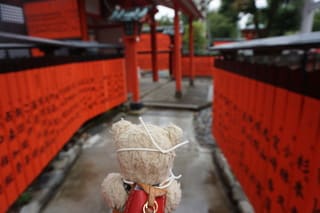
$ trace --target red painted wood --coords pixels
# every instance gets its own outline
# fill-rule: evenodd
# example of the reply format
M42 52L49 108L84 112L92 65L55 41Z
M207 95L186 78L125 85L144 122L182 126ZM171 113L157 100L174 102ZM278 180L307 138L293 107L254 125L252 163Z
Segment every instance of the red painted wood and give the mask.
M193 69L194 67L193 73L194 77L212 77L213 73L216 68L213 66L214 62L214 58L211 56L194 56L193 59ZM182 75L185 77L190 77L191 79L190 72L191 74L190 57L186 56L183 56L181 66L182 64Z
M1 168L0 185L2 188L1 199L3 203L0 208L1 212L5 212L8 206L12 204L16 198L16 196L18 193L17 183L15 181L15 172L13 167L11 151L11 143L10 136L11 122L8 121L8 116L7 112L10 110L9 103L9 94L7 91L7 87L6 83L8 74L1 74L0 77L1 100L0 109L0 129L1 139L0 148Z
M193 81L195 76L194 69L194 40L193 25L193 21L192 17L189 17L189 64L190 70L189 74L190 76L190 80Z
M217 142L249 199L257 212L315 212L319 211L320 164L318 150L320 150L320 100L301 95L278 87L219 69L214 69L214 86L213 118L212 131ZM265 71L279 73L282 68L272 67L252 66L242 67L244 64L230 62L230 67L235 66L243 71L264 73ZM273 80L277 80L275 75Z
M138 72L137 67L138 69L137 62L137 58L136 41L136 37L134 36L126 36L128 37L124 37L125 49L125 58L126 64L128 91L132 94L132 98L134 103L139 103L140 101L139 79Z
M151 16L151 22L150 26L151 30L151 48L152 54L151 52L152 60L152 67L153 77L153 81L156 82L159 80L158 71L158 67L157 50L157 40L156 25L155 16L154 18L155 13L154 12Z
M85 0L78 0L77 3L78 3L79 17L80 20L78 21L81 23L79 23L81 31L81 34L82 40L87 41L89 40L88 30L87 19L85 4Z
M5 74L0 74L0 90L1 94L0 113L0 192L0 213L4 213L27 187L40 173L78 129L88 120L126 101L127 97L124 59L113 59L102 61L92 61L39 68Z
M174 12L175 10L174 23L174 65L174 69L176 85L176 93L181 93L182 91L182 84L181 61L181 41L179 17L179 12L178 5L175 5Z
M67 1L63 0L45 0L41 1L24 2L24 14L26 18L26 25L29 35L40 37L56 39L77 38L81 38L84 34L83 30L87 27L85 26L83 21L80 21L79 10L79 5L77 0L71 0ZM82 1L82 5L84 4L84 0L80 0ZM83 10L81 16L84 15Z

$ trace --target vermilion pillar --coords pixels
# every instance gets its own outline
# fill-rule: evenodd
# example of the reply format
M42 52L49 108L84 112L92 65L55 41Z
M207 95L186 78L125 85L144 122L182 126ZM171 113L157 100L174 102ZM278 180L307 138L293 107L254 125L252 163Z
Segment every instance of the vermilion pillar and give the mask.
M181 63L181 53L180 51L181 47L181 43L179 25L179 13L178 6L176 3L174 9L175 13L174 20L174 62L174 69L176 84L176 91L175 96L178 98L182 97L182 85L181 80L182 82Z
M132 94L132 86L131 75L132 71L131 69L132 65L132 61L130 59L130 48L132 48L130 43L130 38L129 38L125 36L123 38L123 42L125 47L124 51L125 63L126 74L127 92L128 94Z
M157 50L157 43L156 23L154 15L155 15L156 11L151 13L151 25L150 23L151 30L151 43L152 67L153 77L153 81L156 82L159 80L158 71L158 67Z
M85 4L84 0L78 0L78 9L79 13L80 23L81 30L82 40L88 41L89 39L87 26L87 22L86 11Z
M193 62L194 64L194 46L193 29L193 21L192 17L189 17L189 60L190 76L190 85L193 86L194 84L194 75L195 77Z
M140 100L139 79L137 67L137 52L136 47L137 37L135 36L124 36L125 52L126 69L127 71L128 92L132 93L132 100L131 107L134 109L138 109L142 107L141 100Z
M174 39L173 37L175 36L170 35L170 45L169 60L169 65L170 71L169 69L171 79L175 79L174 61L174 53L173 55L174 47Z

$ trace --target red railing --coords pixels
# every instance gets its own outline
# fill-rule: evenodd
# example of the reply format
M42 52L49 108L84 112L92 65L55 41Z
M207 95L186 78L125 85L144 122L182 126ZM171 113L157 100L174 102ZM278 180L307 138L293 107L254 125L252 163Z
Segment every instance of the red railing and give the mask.
M112 59L104 60L64 64L14 72L0 74L0 91L1 95L0 112L0 165L1 169L0 184L0 213L4 213L8 208L39 174L84 122L126 101L124 59Z
M304 78L301 78L302 71L296 71L280 67L228 62L225 67L219 65L220 69L214 71L214 94L212 131L217 141L228 161L234 173L240 182L249 199L257 212L306 212L310 213L319 212L320 206L320 106L319 91L313 91L318 87L316 83L319 79L319 70L303 74ZM263 76L264 79L254 79Z

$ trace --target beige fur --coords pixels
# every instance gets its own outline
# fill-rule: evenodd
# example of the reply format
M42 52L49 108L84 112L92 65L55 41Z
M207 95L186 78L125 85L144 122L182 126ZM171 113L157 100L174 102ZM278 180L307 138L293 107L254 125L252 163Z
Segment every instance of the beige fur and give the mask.
M117 153L118 160L120 167L121 174L110 173L105 179L102 184L102 192L105 200L109 207L113 208L122 209L126 201L127 197L126 191L124 190L121 178L138 183L143 183L153 185L158 184L166 180L170 174L170 170L173 166L175 155L175 151L164 154L160 152L134 151L124 151ZM112 125L112 130L113 140L117 149L124 148L155 148L150 138L142 125L136 125L124 120L122 120ZM174 146L180 142L182 138L182 130L178 127L172 124L164 128L155 125L147 124L149 130L154 139L161 148L168 149ZM167 189L167 193L166 212L172 212L176 209L180 202L181 196L180 184L176 181L174 181Z
M181 200L181 195L180 182L179 184L176 180L172 182L172 183L167 189L166 212L173 212L178 206Z
M123 184L121 176L119 173L111 173L107 175L107 176L104 180L101 187L102 187L102 194L104 198L104 199L109 207L121 210L124 205L126 201L128 196L127 193L123 187Z

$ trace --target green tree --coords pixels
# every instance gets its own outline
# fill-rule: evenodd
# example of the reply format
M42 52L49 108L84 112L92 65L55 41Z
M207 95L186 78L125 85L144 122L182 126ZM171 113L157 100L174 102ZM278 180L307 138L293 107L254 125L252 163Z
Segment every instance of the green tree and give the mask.
M239 14L240 10L238 9L237 4L238 1L232 0L222 0L221 5L218 11L217 12L213 11L209 12L207 17L208 21L208 28L210 35L211 39L220 38L236 38L237 34L237 23L239 19Z
M267 7L260 9L256 7L255 0L238 0L233 3L233 8L236 8L236 11L241 12L253 15L249 23L254 24L258 37L265 37L283 35L288 33L293 32L298 30L301 18L301 9L303 5L303 0L267 0ZM263 29L259 26L264 26Z
M206 42L206 36L204 23L201 21L193 21L193 26L194 44L194 49L196 54L201 54L205 52ZM188 52L189 50L189 26L184 24L183 46L183 50L184 52Z
M313 31L320 31L320 10L317 10L314 15L314 19L312 32Z
M206 40L205 35L206 35L204 23L200 21L193 21L193 25L194 45L194 49L196 54L200 54L204 52L205 50L206 44ZM183 52L188 52L189 50L189 20L188 22L189 18L186 14L181 14L180 16L180 20L181 20L183 24L183 28L184 32L182 40L183 44ZM173 19L170 18L166 16L164 16L157 20L159 26L172 26L173 28Z
M235 23L237 22L239 18L238 17L239 10L236 5L239 3L240 3L240 1L230 0L223 0L222 2L221 0L221 5L218 11L218 13L226 17L231 21ZM244 4L246 0L243 0Z
M173 25L173 19L168 17L169 16L163 16L158 20L157 21L158 25L161 26L168 26Z
M300 26L301 18L301 13L300 9L302 8L301 3L301 1L296 1L286 4L282 4L282 5L278 7L275 14L269 13L267 19L268 17L268 21L266 27L266 35L264 36L276 36L288 34L291 34L298 31Z
M267 8L257 8L256 1L254 0L223 0L221 7L218 12L222 15L229 18L229 20L235 23L239 20L239 13L250 14L251 16L247 25L253 24L257 33L258 37L266 37L273 36L282 35L297 31L299 28L301 17L301 11L300 11L303 6L303 0L267 0Z
M207 20L209 32L212 38L235 38L237 34L237 28L236 21L233 21L234 17L229 18L229 17L222 13L214 12L209 12L207 18Z

